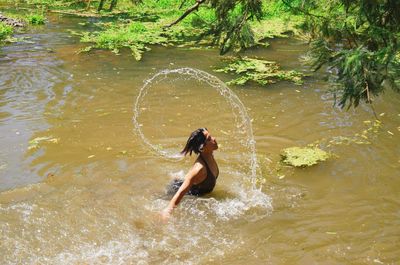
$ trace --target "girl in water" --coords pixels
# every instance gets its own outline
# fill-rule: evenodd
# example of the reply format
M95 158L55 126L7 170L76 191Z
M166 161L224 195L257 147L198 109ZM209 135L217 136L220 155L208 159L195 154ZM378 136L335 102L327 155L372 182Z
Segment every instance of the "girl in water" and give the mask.
M219 171L218 166L213 156L213 151L218 149L218 145L215 138L211 136L206 128L200 128L191 133L184 148L181 153L186 156L187 154L191 155L193 151L198 156L194 164L188 172L183 180L181 179L174 179L168 189L168 193L174 195L167 207L161 213L163 219L165 220L169 218L172 212L177 206L185 194L199 196L211 192L215 186Z

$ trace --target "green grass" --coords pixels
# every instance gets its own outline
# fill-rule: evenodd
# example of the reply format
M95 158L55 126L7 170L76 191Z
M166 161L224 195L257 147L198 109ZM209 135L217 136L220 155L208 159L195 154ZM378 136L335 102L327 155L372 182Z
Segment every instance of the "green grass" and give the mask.
M1 22L0 23L0 42L4 41L10 36L13 34L13 29L12 27Z
M150 50L149 45L154 44L166 45L167 41L167 38L163 36L162 31L159 27L155 27L150 23L134 22L127 24L108 23L103 25L105 29L104 31L89 33L84 33L81 39L82 42L93 43L82 51L89 51L94 48L113 50L114 53L118 54L121 48L128 48L131 50L132 54L136 60L141 60L143 52Z
M192 13L177 24L167 29L165 27L180 17L194 2L188 1L180 8L182 0L145 0L141 3L135 4L130 0L119 0L116 9L111 13L107 11L110 1L106 2L105 9L99 13L96 8L99 1L92 1L91 7L87 11L83 2L66 0L62 1L50 0L27 0L32 3L48 5L49 8L56 9L72 8L71 12L100 16L114 16L115 22L103 24L101 31L90 33L82 33L81 41L92 44L83 50L88 51L92 49L108 49L118 54L121 48L130 48L136 60L140 60L144 52L150 50L149 45L154 44L188 46L217 46L221 43L212 43L210 35L199 42L198 36L212 28L216 23L216 17L215 10L206 5L201 5L196 12ZM286 37L299 33L298 26L302 21L299 17L289 16L285 6L276 0L267 0L263 6L265 16L263 20L250 22L251 28L254 32L254 41L253 46L259 45L268 46L267 39L277 37ZM44 23L44 17L31 15L28 23L39 24ZM143 27L140 31L139 27Z
M14 19L19 21L25 24L34 25L41 25L45 24L45 17L43 13L44 12L37 12L37 10L35 14L35 12L29 13L18 13L18 14L6 12L3 13L6 17Z
M42 14L36 13L38 14L30 14L26 16L25 15L25 19L29 24L34 25L41 25L45 24L45 16Z
M298 16L293 16L289 18L281 17L269 17L264 19L260 21L253 21L251 24L253 31L254 31L255 39L260 42L266 39L271 39L277 37L281 38L285 38L291 36L296 36L302 33L299 28L303 21L302 17Z
M197 37L204 32L205 28L215 20L214 12L207 8L200 8L198 12L190 15L184 20L174 26L166 29L165 26L176 20L184 11L178 10L179 2L168 0L161 0L157 1L146 1L146 4L141 4L136 6L132 6L128 14L135 19L122 19L109 23L98 24L102 27L102 31L82 34L81 42L90 43L92 44L81 51L89 51L93 49L107 49L117 54L119 54L121 48L127 48L131 50L132 54L136 60L141 60L144 52L149 51L151 45L171 45L188 46L193 45Z

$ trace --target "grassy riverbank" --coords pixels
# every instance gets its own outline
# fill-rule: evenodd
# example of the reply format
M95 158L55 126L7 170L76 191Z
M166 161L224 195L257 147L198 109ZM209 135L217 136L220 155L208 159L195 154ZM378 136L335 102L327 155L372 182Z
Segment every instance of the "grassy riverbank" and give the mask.
M115 12L115 16L119 18L112 23L101 24L102 30L85 35L82 41L92 43L91 48L101 48L116 51L123 47L127 47L131 49L134 56L137 60L142 57L137 55L142 53L148 49L148 44L159 44L164 45L187 46L194 48L205 48L214 47L218 48L223 40L216 38L209 32L213 30L213 25L217 23L215 11L208 6L200 7L197 11L192 13L176 24L169 26L178 18L179 18L187 7L181 7L181 2L174 0L163 0L161 1L147 1L126 9L126 13L121 17L121 10ZM251 34L250 36L253 40L244 47L248 48L259 46L268 46L268 39L279 37L286 37L296 35L299 33L298 27L303 20L299 17L291 17L282 11L277 11L271 12L266 9L264 17L260 20L251 21L249 30ZM236 46L232 51L237 52L243 50L241 46Z

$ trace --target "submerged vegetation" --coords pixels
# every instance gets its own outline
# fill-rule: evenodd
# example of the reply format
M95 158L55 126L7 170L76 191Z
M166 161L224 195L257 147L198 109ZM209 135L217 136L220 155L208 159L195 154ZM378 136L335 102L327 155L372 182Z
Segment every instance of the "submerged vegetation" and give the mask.
M242 85L250 81L263 85L274 83L278 80L292 81L294 83L298 85L302 84L302 80L303 74L299 72L293 70L289 71L282 70L279 65L275 62L257 59L248 58L247 56L242 58L230 58L231 63L227 66L223 68L215 70L218 72L233 73L240 76L227 83L230 84Z

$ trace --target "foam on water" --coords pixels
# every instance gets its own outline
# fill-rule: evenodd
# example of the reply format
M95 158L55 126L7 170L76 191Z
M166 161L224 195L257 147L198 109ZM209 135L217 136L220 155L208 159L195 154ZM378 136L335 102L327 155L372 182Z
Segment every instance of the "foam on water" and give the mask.
M200 197L183 201L182 202L180 207L192 215L197 217L210 215L221 221L227 221L240 218L243 218L244 214L247 220L251 219L252 220L264 218L269 215L273 208L271 198L260 190L258 189L246 189L241 186L236 186L233 191L234 197L220 199L212 198L214 197L204 198ZM157 199L149 205L148 210L156 212L160 212L167 205L167 201L163 199Z
M124 238L116 239L104 243L100 245L90 244L80 244L75 248L65 252L60 253L50 258L43 257L34 261L54 264L78 264L82 263L95 264L129 264L133 262L136 264L148 264L147 260L149 255L143 245L143 240L137 236L129 234Z
M186 218L177 218L176 222L161 225L145 216L137 215L135 220L142 220L145 227L136 227L132 224L132 220L119 220L111 226L108 218L94 218L95 225L90 228L87 223L83 224L89 229L98 228L98 238L88 238L78 231L73 231L71 227L64 227L68 233L68 238L54 237L44 231L44 235L39 235L37 229L37 218L29 223L22 222L22 235L15 235L10 227L5 224L0 225L3 231L2 240L4 244L1 248L7 255L2 257L2 264L19 264L22 259L24 264L203 264L202 259L222 256L237 246L237 240L235 236L216 229L215 222L205 219L199 222L198 215L193 215L188 211L182 211ZM55 220L53 215L46 215L44 220L49 230L49 224L60 225L59 220ZM25 211L19 207L9 208L4 208L0 209L8 213ZM36 214L45 214L44 209L35 208ZM202 253L202 255L193 255L193 253ZM103 237L107 232L109 236ZM110 228L113 232L109 233Z
M223 196L209 197L188 197L186 200L182 201L180 207L185 211L192 216L211 216L220 221L227 221L242 218L253 221L264 218L269 215L273 209L271 197L263 192L260 188L254 188L246 186L245 183L235 183L224 188ZM168 199L164 198L160 198L153 201L149 204L145 206L147 210L154 212L159 212L165 208L168 203ZM168 174L171 178L176 177L184 178L185 172L182 170L175 172L169 172ZM236 178L246 178L246 176L237 172L230 172L227 174Z

